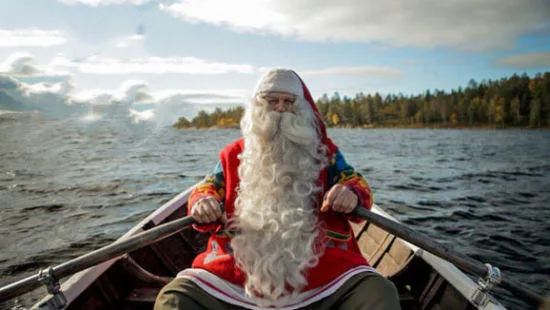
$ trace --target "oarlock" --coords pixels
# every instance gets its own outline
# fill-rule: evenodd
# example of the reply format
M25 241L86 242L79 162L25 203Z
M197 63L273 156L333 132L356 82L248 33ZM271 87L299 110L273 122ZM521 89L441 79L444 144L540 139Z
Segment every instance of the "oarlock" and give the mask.
M502 279L500 269L491 265L486 263L488 270L485 278L480 278L478 281L478 287L473 294L471 299L473 304L479 307L485 305L490 297L489 293L495 285L498 285Z
M61 286L56 276L54 275L52 266L47 268L39 270L38 279L42 284L46 286L48 293L52 296L48 300L39 305L39 309L61 309L65 306L67 302L66 298L61 290L60 291Z

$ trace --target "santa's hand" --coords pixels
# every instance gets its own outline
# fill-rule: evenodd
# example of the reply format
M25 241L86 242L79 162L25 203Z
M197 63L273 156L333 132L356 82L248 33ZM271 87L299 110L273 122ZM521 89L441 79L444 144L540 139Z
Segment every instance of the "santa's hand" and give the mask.
M214 222L220 218L223 214L220 202L212 197L207 197L199 199L192 207L190 214L198 223L203 224Z
M321 208L321 212L326 212L331 208L337 212L348 213L352 212L358 203L358 198L356 194L351 190L347 187L341 184L335 184L324 197L323 203Z

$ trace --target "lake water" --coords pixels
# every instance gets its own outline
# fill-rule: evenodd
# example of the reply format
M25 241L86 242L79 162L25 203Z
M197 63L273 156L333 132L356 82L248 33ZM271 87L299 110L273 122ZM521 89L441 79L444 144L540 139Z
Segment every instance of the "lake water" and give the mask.
M216 163L219 150L241 135L238 130L184 130L133 123L123 119L88 121L81 119L55 120L32 114L0 115L0 280L4 281L36 272L39 268L58 264L113 241L160 205L200 180ZM550 261L550 131L506 130L450 130L334 129L328 134L340 148L349 163L365 176L374 191L376 203L383 207L401 221L464 254L499 267L505 276L521 282L543 295L549 294ZM0 308L25 308L45 291L40 289L32 293L0 306ZM510 309L523 309L528 306L507 292L498 288L497 295Z

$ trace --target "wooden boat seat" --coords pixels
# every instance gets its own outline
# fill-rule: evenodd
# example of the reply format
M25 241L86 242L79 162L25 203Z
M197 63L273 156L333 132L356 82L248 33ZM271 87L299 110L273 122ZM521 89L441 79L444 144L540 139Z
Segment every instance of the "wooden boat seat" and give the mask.
M371 266L375 267L379 272L385 276L391 276L397 273L404 268L412 256L413 253L400 239L378 227L367 222L358 224L350 223L356 236L360 250Z
M374 266L379 272L385 276L390 277L395 275L405 268L410 260L412 260L413 252L410 248L406 246L402 240L398 238L394 238L392 243L375 266Z
M375 267L378 263L384 253L395 237L378 227L367 222L364 222L359 224L351 223L355 235L360 249L362 253L371 266Z

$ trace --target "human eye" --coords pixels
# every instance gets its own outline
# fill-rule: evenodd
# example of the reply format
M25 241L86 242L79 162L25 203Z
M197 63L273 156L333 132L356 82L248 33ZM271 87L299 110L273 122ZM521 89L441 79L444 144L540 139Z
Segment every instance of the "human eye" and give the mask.
M276 99L272 97L265 97L263 98L269 105L273 105L277 103L277 99Z

